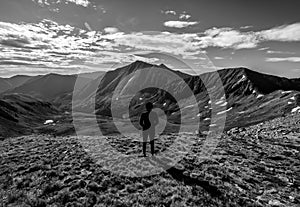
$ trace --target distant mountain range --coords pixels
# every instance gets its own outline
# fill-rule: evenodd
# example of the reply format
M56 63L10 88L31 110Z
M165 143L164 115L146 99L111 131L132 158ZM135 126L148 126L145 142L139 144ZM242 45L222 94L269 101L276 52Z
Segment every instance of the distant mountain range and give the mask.
M113 95L122 99L134 96L130 103L129 111L131 116L137 116L144 108L145 102L150 101L165 111L170 121L176 123L179 117L186 119L200 118L206 127L210 125L211 106L223 105L228 110L227 114L228 129L237 126L243 122L247 125L278 116L291 111L296 106L300 90L300 78L291 79L264 74L245 68L234 68L218 70L217 72L223 84L226 98L221 96L222 88L216 84L215 72L204 73L198 76L194 76L170 69L164 65L154 65L139 61L106 73L102 72L73 75L67 75L51 74L35 76L15 76L11 78L0 78L0 119L3 124L5 119L14 124L6 126L0 125L2 132L11 128L27 127L37 119L28 117L39 117L44 120L46 115L52 115L71 111L73 98L74 109L81 112L91 112L95 111L98 115L111 116L111 106ZM200 112L178 108L178 100L188 106L188 100L191 95L196 96ZM148 88L136 93L138 89L148 85L155 85L159 84L164 90L153 88ZM128 110L121 100L118 107L121 116ZM218 99L217 103L211 103L209 94L214 96ZM192 90L193 94L189 93L188 89ZM169 78L173 76L179 78ZM246 122L244 117L248 117ZM149 68L153 70L144 70Z
M0 93L1 93L10 89L12 89L19 86L23 84L27 81L33 77L30 76L22 75L18 75L10 78L0 78Z

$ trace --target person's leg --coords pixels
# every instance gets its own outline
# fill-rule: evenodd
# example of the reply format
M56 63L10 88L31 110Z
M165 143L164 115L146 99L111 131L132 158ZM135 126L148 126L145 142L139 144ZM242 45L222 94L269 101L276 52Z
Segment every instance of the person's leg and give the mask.
M149 133L150 141L151 149L151 153L153 157L154 154L154 142L155 132L155 128L151 128L150 132Z
M146 156L146 147L148 134L148 130L146 130L142 132L143 138L143 155Z
M154 140L153 140L151 142L150 140L151 149L151 153L153 157L154 154Z

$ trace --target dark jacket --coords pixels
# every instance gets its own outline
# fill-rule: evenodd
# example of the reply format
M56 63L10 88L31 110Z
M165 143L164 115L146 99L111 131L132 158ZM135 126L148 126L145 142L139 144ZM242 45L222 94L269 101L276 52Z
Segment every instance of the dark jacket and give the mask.
M151 124L153 124L153 126L156 126L158 123L158 117L156 113L151 111L151 112L146 111L148 112L143 113L140 118L140 122L139 122L142 127L143 131L147 130L152 126Z

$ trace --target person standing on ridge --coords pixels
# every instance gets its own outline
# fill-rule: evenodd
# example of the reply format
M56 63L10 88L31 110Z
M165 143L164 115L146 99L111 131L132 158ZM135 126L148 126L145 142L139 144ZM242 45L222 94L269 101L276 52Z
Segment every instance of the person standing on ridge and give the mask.
M140 122L139 122L142 127L143 145L143 154L145 158L146 156L146 147L148 136L150 140L151 150L152 157L154 154L154 143L155 131L155 127L159 122L156 112L152 111L153 107L153 104L150 102L149 101L146 105L146 112L142 113L141 117L140 118Z

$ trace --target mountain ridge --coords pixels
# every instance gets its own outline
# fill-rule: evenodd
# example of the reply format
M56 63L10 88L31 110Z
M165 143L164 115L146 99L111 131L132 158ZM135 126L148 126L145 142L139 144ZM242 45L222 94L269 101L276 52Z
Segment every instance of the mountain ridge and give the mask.
M204 122L203 126L208 126L210 123L211 110L213 106L216 108L217 113L223 114L225 109L227 112L228 128L241 124L245 125L265 120L291 112L296 105L295 97L300 90L300 78L291 79L264 74L243 67L235 68L223 69L193 76L179 71L173 70L162 64L156 65L139 61L130 64L105 73L96 73L99 77L94 77L95 74L71 75L62 75L53 73L42 75L32 77L21 85L12 90L8 90L0 95L0 101L11 95L23 97L23 99L15 101L23 105L25 95L30 97L35 100L49 103L52 108L56 108L62 114L70 114L72 109L81 113L92 113L96 112L96 115L111 116L111 105L114 92L117 97L126 98L131 97L129 109L130 117L137 117L144 109L144 103L149 102L154 103L155 107L162 109L172 123L178 124L178 118L181 116L186 119L191 120L197 118ZM122 102L118 102L118 112L121 118L128 110L128 106ZM191 105L190 98L193 94L198 104L199 111L192 111L187 107ZM142 88L148 84L158 84L165 90L150 87L140 91L137 89ZM18 120L15 116L9 117L7 112L1 114L12 121ZM178 101L187 106L181 109L178 106ZM216 80L221 80L223 85L216 85ZM174 73L175 79L170 78L169 73ZM214 97L216 101L211 101L210 96ZM142 70L147 68L151 68L154 70ZM2 102L4 107L9 105ZM174 99L174 94L178 99ZM34 110L29 107L28 110ZM271 106L273 111L269 110ZM249 121L245 120L246 116ZM193 91L192 95L189 91Z
M94 79L88 78L92 75L74 75L64 75L53 73L31 77L29 76L23 76L29 79L22 84L18 85L14 88L2 92L2 94L17 93L29 94L35 97L48 101L54 100L59 101L58 97L66 97L71 103L71 93L73 93L75 83L76 81L76 88L81 95L79 97L84 100L90 96L101 78L101 81L97 89L97 94L107 93L111 93L121 81L127 76L138 70L148 68L161 68L173 72L180 77L192 88L194 93L199 93L205 89L202 79L207 83L215 80L210 80L215 72L219 72L218 73L225 86L225 91L229 94L234 93L235 90L242 94L241 88L237 90L238 89L233 88L242 83L243 89L246 94L250 94L256 89L256 93L267 94L277 90L295 90L300 91L300 78L295 78L291 79L283 77L279 77L254 71L244 67L236 68L228 68L200 74L196 76L187 74L180 71L170 69L165 64L156 65L140 61L136 61L128 65L103 73L97 73L98 79L95 76ZM22 75L12 77L12 78L23 77Z

